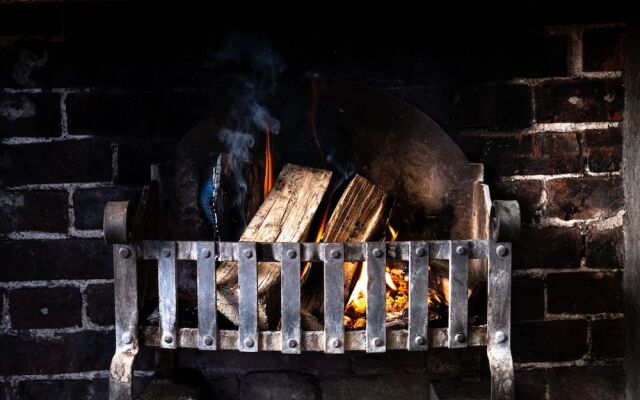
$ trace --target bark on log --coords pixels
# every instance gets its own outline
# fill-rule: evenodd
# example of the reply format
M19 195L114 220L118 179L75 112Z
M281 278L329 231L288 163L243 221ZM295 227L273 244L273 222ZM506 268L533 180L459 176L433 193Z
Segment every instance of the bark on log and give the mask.
M287 164L278 177L273 188L241 236L240 241L269 242L299 242L306 238L313 217L328 187L332 172ZM237 262L223 262L218 266L216 279L218 287L218 310L234 324L238 324L237 289ZM267 311L275 300L274 305L278 304L280 281L280 263L260 262L258 268L259 326L263 329L268 325Z
M371 239L373 234L379 231L383 225L388 209L389 197L383 190L376 186L360 175L356 175L348 185L335 207L327 223L322 241L327 243L334 242L364 242ZM323 310L323 293L322 286L323 278L322 269L311 267L303 278L303 284L301 290L301 307L304 312L313 315L321 315ZM347 301L355 283L355 275L358 269L358 263L345 262L344 267L344 296Z

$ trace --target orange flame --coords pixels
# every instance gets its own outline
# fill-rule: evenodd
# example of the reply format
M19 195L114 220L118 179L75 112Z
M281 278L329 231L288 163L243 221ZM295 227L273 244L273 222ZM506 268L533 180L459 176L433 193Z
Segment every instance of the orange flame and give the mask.
M321 242L323 238L329 213L329 205L328 203L325 210L317 232L316 234L315 241L317 243ZM306 262L303 268L302 267L302 272L301 276L304 278L307 274L311 266L311 262Z
M266 198L273 186L273 178L272 159L271 152L270 131L267 125L266 132L266 140L265 163L265 171L263 187L263 197Z
M386 295L386 316L388 321L401 317L403 313L408 305L408 277L403 267L396 265L387 265L385 269ZM357 282L350 296L345 309L344 324L347 329L362 329L366 327L367 289L367 263L363 262L361 272ZM448 279L444 277L440 277L435 282L436 287L429 287L427 299L429 305L435 308L448 304L447 293L448 295ZM399 234L391 225L386 226L391 234L390 241L396 241ZM440 317L435 313L434 318Z

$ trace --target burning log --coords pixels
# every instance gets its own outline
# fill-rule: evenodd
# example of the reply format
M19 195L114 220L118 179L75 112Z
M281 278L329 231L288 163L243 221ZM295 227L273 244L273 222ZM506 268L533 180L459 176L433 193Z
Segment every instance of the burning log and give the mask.
M371 239L373 235L382 228L388 209L389 197L385 192L360 175L356 175L347 186L335 207L327 223L322 240L324 242L364 242ZM301 308L304 313L316 316L321 315L323 310L323 278L322 269L310 267L303 271L303 284L301 290ZM358 270L358 263L345 262L344 267L344 296L346 302L355 284L354 278Z
M239 241L270 242L299 242L306 238L313 218L329 185L332 172L287 164L283 168L272 189L241 236ZM239 324L237 282L238 275L237 262L222 262L217 269L216 279L218 287L217 306L219 311L233 323ZM258 266L258 284L259 324L262 329L268 326L267 303L269 310L279 311L279 307L270 306L274 303L279 303L280 263L261 262Z

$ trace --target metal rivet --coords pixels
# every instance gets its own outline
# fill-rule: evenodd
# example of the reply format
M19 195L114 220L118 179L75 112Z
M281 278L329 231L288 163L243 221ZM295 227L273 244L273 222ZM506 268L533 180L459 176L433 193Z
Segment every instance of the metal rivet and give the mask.
M287 251L287 256L291 259L292 259L296 258L297 254L296 250L290 249Z
M508 254L508 248L502 245L499 245L496 249L497 256L504 257Z
M331 345L333 348L337 348L341 347L341 341L338 339L336 338L331 341Z
M417 336L416 336L414 340L415 344L420 346L425 344L426 342L425 338L423 336L419 335Z
M297 340L293 339L290 339L288 342L289 349L290 348L296 348L298 344Z
M454 336L454 340L458 343L464 343L466 339L465 335L461 333L459 333Z
M415 254L419 257L423 257L426 253L424 248L423 247L419 247L415 250Z
M336 259L340 258L341 256L341 255L340 251L336 250L331 250L330 254L331 258Z
M120 247L119 253L122 258L128 258L131 254L131 252L129 248L125 247L121 248Z
M496 343L501 344L499 343L504 343L507 339L507 335L502 331L497 331L495 334L494 339Z
M162 255L165 257L170 257L171 255L171 250L167 249L163 249L162 251Z
M253 251L248 249L246 251L245 249L243 253L246 258L251 259L253 256Z
M121 338L121 341L125 344L131 344L133 341L133 337L131 333L124 333Z
M382 257L382 250L378 248L374 248L372 253L374 257L378 258Z
M205 336L204 340L204 344L207 346L211 346L213 343L213 338L210 336Z
M381 338L377 337L373 339L373 342L374 346L379 347L381 347L383 344L383 340Z
M165 343L170 344L173 342L173 339L172 335L165 335L164 338Z
M466 248L463 246L457 246L455 252L456 250L456 254L460 255L464 255L466 252Z
M253 339L249 338L245 338L244 341L244 345L249 348L252 348L254 345L255 344Z
M203 249L201 253L202 257L206 259L210 258L211 256L211 251L208 249Z

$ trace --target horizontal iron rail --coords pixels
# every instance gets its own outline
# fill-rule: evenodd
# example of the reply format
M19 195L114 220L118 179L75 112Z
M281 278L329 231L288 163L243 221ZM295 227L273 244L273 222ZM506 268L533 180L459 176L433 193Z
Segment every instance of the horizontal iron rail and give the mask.
M231 242L183 241L178 241L176 259L181 260L197 260L199 245L208 244L213 247L218 261L239 261L239 242ZM417 242L401 241L403 242L370 242L386 245L386 259L410 261L410 245ZM283 243L256 243L257 259L262 262L282 262L281 251ZM455 243L464 248L469 259L480 259L487 258L489 242L485 240L462 240ZM323 261L324 248L333 243L300 243L300 262L315 261ZM344 262L366 261L366 243L341 243L344 247ZM450 241L430 241L425 242L429 247L430 259L445 260L450 259ZM157 259L157 241L142 241L135 244L137 250L136 254L139 259Z
M301 351L325 352L325 335L323 331L302 331ZM280 331L262 331L258 333L260 351L271 351L278 352L282 351L282 335ZM344 351L367 351L367 345L366 330L346 331L344 337ZM392 330L388 329L386 335L386 350L407 350L408 330ZM198 348L198 328L181 328L178 332L177 347L182 348ZM238 330L219 330L217 340L219 350L238 350ZM449 337L447 328L430 328L428 335L428 348L448 348ZM487 328L483 326L469 327L468 346L487 346ZM146 346L156 347L160 346L159 328L154 326L142 327Z

